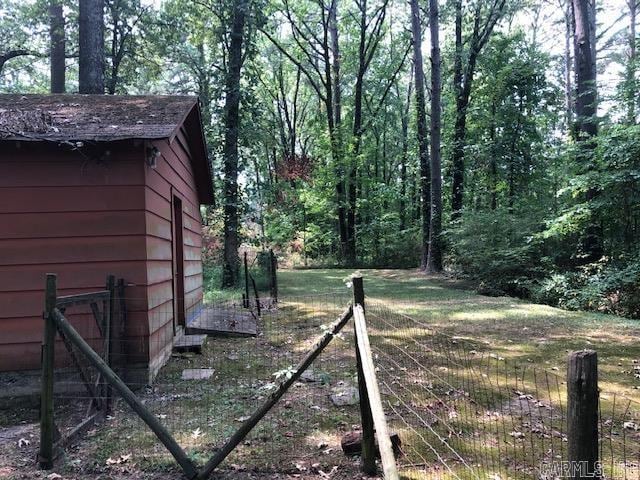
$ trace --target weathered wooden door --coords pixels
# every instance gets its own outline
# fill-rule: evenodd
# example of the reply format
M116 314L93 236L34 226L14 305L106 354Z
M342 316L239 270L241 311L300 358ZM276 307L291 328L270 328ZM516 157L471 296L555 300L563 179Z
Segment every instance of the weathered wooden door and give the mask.
M175 311L174 320L174 329L179 325L185 326L185 298L184 275L184 251L183 228L183 212L182 201L175 194L173 197L173 251L174 259L173 263L174 269L174 307Z

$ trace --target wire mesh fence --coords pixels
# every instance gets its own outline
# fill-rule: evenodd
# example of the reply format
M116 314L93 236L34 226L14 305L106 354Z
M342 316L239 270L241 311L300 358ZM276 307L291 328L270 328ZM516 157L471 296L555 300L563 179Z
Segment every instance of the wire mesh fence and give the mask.
M411 478L489 478L493 479L520 478L558 478L572 476L567 449L567 398L565 377L533 366L517 364L492 353L487 347L458 339L433 331L429 326L397 311L381 302L367 301L367 320L380 383L391 427L400 435L402 454L399 461L405 475ZM600 396L600 422L599 434L600 462L599 467L602 478L639 478L640 446L637 421L640 405L632 400L618 395L602 392Z
M243 305L257 312L264 308L268 308L278 302L278 295L277 272L278 265L277 258L273 250L262 250L247 249L242 254L242 267L240 270L240 283L243 288Z
M343 290L324 295L288 298L277 306L263 311L260 318L255 319L257 330L256 336L216 336L207 339L200 351L171 351L173 328L150 338L132 336L133 331L128 332L111 351L110 360L115 370L196 464L201 465L225 442L292 370L326 328L344 309L349 302L350 291ZM286 472L330 471L334 466L352 466L357 469L357 461L343 456L340 449L340 437L358 423L358 412L352 330L348 329L333 341L279 403L275 406L225 462L223 468ZM115 395L110 409L99 428L89 429L95 468L136 464L137 468L154 471L175 468L174 460L152 432L121 398ZM101 380L97 371L77 350L73 356L81 360L85 379L74 367L69 354L58 348L57 362L67 374L57 376L54 401L56 425L63 436L103 407L104 390L98 390L97 399L87 389L87 383L100 386ZM103 352L100 329L94 320L70 309L64 314L99 355ZM221 305L204 305L198 315L206 315L207 311L223 309L227 318L247 317L247 310L238 302L226 302ZM173 310L169 301L164 308L154 309L151 324L172 326ZM125 298L128 306L144 299ZM75 452L71 450L67 453L73 466ZM134 321L134 313L129 313L129 322Z
M564 375L527 364L518 364L493 353L487 344L448 336L384 303L367 299L366 320L379 383L390 426L400 439L398 463L405 478L515 479L567 477L575 467L568 462L567 387ZM122 298L127 307L127 321L115 327L114 339L107 348L101 310L96 312L86 306L66 308L65 315L91 347L109 363L197 466L205 463L271 394L281 380L288 377L316 340L351 300L351 291L342 289L320 295L289 297L264 309L260 317L250 314L241 301L207 304L190 313L186 323L187 334L195 319L222 313L232 336L220 331L202 345L196 344L176 350L174 336L184 335L174 323L173 301L152 301L156 306L148 320L154 334L146 336L136 320L136 305L147 305L150 299ZM342 455L340 442L344 434L360 427L353 329L346 327L283 398L229 456L221 468L259 472L293 473L302 476L344 468L356 474L359 461ZM54 399L56 423L62 438L83 425L91 438L90 451L69 449L70 464L100 471L105 466L132 465L149 472L177 468L172 457L140 418L116 394L109 405L109 385L73 345L57 345L58 372ZM625 479L640 478L640 406L636 401L614 393L599 393L599 474L601 478ZM238 336L236 321L254 322L255 334ZM93 468L77 458L81 455L93 458ZM99 429L87 420L99 415Z

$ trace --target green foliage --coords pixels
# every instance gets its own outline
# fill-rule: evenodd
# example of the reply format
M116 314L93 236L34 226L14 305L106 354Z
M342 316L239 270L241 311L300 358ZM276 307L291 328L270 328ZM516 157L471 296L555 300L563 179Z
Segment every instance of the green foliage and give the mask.
M454 271L465 274L480 284L479 291L483 294L528 296L534 279L540 279L544 277L548 261L543 255L542 245L535 235L535 222L523 215L515 215L502 210L490 212L477 212L469 215L447 232L451 242L451 255L449 262Z
M594 150L589 161L593 164L593 168L570 178L565 188L559 190L559 194L564 204L564 210L557 216L549 220L547 227L543 234L547 238L554 238L566 242L575 242L577 236L589 222L595 222L602 225L604 240L609 255L613 257L632 251L640 234L640 126L614 125L603 129L598 137ZM575 148L569 146L565 153L565 162L576 164ZM591 201L584 201L584 195L590 189L594 189L599 193Z
M636 318L640 318L640 256L636 256L627 260L608 263L595 264L576 272L555 273L541 282L533 292L533 298L537 301L572 310L591 310Z

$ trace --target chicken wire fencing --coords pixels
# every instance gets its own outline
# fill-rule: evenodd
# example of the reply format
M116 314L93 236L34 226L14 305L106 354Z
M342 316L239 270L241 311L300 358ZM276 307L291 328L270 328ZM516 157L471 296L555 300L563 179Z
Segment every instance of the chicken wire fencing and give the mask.
M234 433L292 371L326 329L344 310L350 299L350 291L342 289L328 294L288 298L263 310L260 317L256 317L238 302L204 305L194 318L223 311L229 322L254 320L257 333L219 332L198 345L173 350L165 335L174 335L173 327L150 339L136 336L135 305L149 300L126 297L121 300L128 306L126 324L111 342L108 363L176 441L195 465L203 465ZM347 326L327 347L284 396L221 465L220 469L286 473L327 472L337 468L357 468L358 460L343 456L340 446L341 436L359 422L359 416L353 330ZM106 384L98 371L83 355L75 344L70 343L71 351L59 343L56 347L56 373L53 403L57 442L72 435L64 444L65 466L84 469L86 473L102 471L105 467L124 468L132 466L147 471L176 470L175 460L145 423L118 394ZM64 315L96 352L105 359L104 331L85 306L66 309ZM149 322L153 325L173 325L173 302L154 302L165 307L155 308ZM148 358L169 358L163 366L148 365ZM76 448L87 436L91 439L80 449ZM92 458L93 465L86 465L86 457Z
M489 347L446 335L384 303L367 298L366 322L385 411L392 433L396 434L397 461L404 478L457 478L464 479L553 478L568 477L567 395L565 377L530 365L517 364L492 353ZM167 347L167 335L176 335L173 328L150 338L136 337L135 304L149 300L123 297L109 305L67 307L64 314L96 352L106 359L149 411L160 421L195 465L202 465L227 441L293 369L351 300L351 294L346 288L324 294L286 298L262 310L260 317L243 307L242 301L206 304L185 323L222 311L232 332L207 338L203 345L176 350ZM353 328L347 325L286 394L219 467L219 471L244 471L324 476L339 469L358 473L359 459L343 455L340 443L344 434L360 428ZM68 468L96 474L106 467L156 471L177 470L174 459L138 415L110 387L76 347L58 343L54 406L58 441L79 432L91 438L80 450L75 442L64 442ZM623 396L601 392L599 400L599 473L602 478L628 479L640 477L640 404ZM173 324L172 302L155 302L151 325ZM116 318L108 351L102 321L108 312ZM255 335L237 335L246 321L255 323ZM148 358L157 358L160 351L164 363L148 365Z
M367 299L367 320L372 351L390 428L396 432L401 441L399 465L406 478L515 479L546 479L574 477L573 465L568 461L567 414L567 386L565 377L533 366L517 364L492 353L487 347L445 335L383 303ZM599 461L597 474L602 478L626 479L640 478L640 437L638 432L640 417L640 403L620 395L599 392Z

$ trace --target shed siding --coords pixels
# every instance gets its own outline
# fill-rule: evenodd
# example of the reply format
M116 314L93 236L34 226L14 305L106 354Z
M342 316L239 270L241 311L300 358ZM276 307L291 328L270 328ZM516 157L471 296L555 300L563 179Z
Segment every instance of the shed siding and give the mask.
M151 363L160 366L169 353L164 347L167 339L173 335L175 302L174 293L176 288L175 279L173 196L177 196L182 202L184 261L185 315L187 319L197 311L202 301L201 219L199 203L190 153L187 147L176 138L171 143L167 140L157 141L152 144L161 152L154 168L146 167L146 187L145 192L147 243L147 276L148 280L147 291L150 311L149 320Z
M59 296L103 289L106 275L111 273L137 286L127 287L128 294L143 301L128 301L129 315L127 329L132 342L144 345L148 330L145 296L147 283L144 190L145 178L141 147L110 145L111 157L98 161L48 144L31 146L23 144L20 149L6 144L0 152L0 333L0 371L39 368L45 274L52 271L58 274ZM95 338L97 330L92 316L86 311L69 309L67 313L71 321L87 339ZM145 348L141 348L141 357L149 358Z

